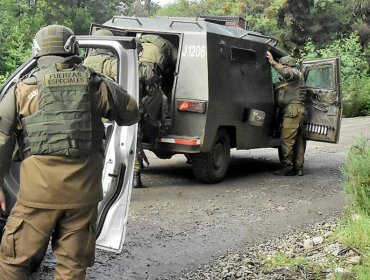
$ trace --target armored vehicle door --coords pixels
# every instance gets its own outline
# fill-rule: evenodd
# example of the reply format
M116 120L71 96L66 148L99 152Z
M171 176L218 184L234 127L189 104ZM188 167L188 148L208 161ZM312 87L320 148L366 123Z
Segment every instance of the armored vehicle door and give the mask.
M132 185L134 160L136 145L137 125L127 126L118 126L115 122L106 122L105 159L102 181L104 196L98 207L97 240L97 247L118 253L122 250L126 229ZM107 48L117 56L119 69L118 74L118 83L131 95L138 99L138 57L135 38L123 37L118 37L78 36L79 45L82 51L92 48ZM19 187L19 172L20 162L12 162L11 169L4 179L4 190L7 200L7 209L11 209L15 202ZM0 90L0 100L3 98L9 88L18 80L36 67L36 61L31 59L18 68L6 82ZM1 217L0 222L6 220L6 216ZM42 254L40 261L44 258Z
M341 124L342 104L340 66L340 62L339 58L328 58L306 61L302 63L302 69L305 78L307 91L307 117L303 127L303 131L304 137L308 140L312 140L326 142L337 143L339 139L340 129Z

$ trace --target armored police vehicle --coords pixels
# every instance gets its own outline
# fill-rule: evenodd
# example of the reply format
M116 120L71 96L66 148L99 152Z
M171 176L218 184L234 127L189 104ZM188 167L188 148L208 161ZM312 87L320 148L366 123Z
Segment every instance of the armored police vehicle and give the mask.
M160 158L166 159L175 154L185 154L191 160L195 177L204 183L213 183L222 181L227 170L231 148L242 149L250 149L272 147L279 147L278 133L276 133L276 113L273 84L277 81L272 69L266 58L266 50L272 52L276 60L285 54L276 47L277 41L273 38L235 27L235 23L243 26L243 21L234 17L174 18L147 18L116 16L103 25L93 25L91 31L104 27L117 35L139 37L145 34L157 34L170 41L177 50L178 55L176 64L163 75L162 88L167 97L169 111L164 130L156 130L144 129L144 148L152 151ZM307 103L309 115L304 125L305 139L329 142L338 142L341 117L341 100L340 63L338 58L307 61L303 63L308 93Z

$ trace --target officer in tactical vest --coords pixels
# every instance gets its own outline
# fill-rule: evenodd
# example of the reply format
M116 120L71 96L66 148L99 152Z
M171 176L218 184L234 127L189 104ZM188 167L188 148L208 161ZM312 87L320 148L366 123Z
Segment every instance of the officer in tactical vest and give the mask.
M33 45L33 52L36 59L38 68L13 86L7 93L0 104L0 187L3 183L4 174L8 172L16 136L23 159L20 171L20 188L16 204L12 210L6 224L1 242L0 255L0 280L29 279L29 267L32 256L47 245L50 239L56 260L55 279L85 279L86 269L94 264L95 238L95 226L97 218L97 206L103 197L101 181L103 165L103 144L104 128L102 118L116 121L118 125L131 125L139 121L139 115L136 100L128 95L119 85L102 75L92 72L81 64L82 60L78 56L78 45L71 29L59 25L51 25L41 29L36 34ZM0 207L5 211L5 201L3 192L0 188Z
M177 52L171 42L158 35L150 34L146 34L141 37L141 41L143 50L139 57L140 96L141 121L139 122L138 137L136 156L134 179L133 186L137 188L142 187L141 175L141 171L144 166L143 163L144 160L149 164L141 145L143 137L154 140L157 132L165 130L167 125L165 120L168 114L168 103L167 98L161 87L162 76L176 64Z
M111 78L117 82L117 59L115 55L110 51L106 49L93 49L85 59L83 64L98 73L101 73L106 76ZM92 35L101 36L114 36L112 32L106 29L99 29Z
M295 175L302 176L303 174L304 155L306 146L306 141L303 137L301 131L301 127L304 121L306 114L305 102L306 96L306 89L303 75L299 70L293 57L285 56L279 59L279 63L274 60L271 53L268 51L266 55L269 62L276 71L281 75L282 79L275 87L276 100L279 113L281 117L281 130L280 134L281 142L281 162L285 166L275 174L289 176Z

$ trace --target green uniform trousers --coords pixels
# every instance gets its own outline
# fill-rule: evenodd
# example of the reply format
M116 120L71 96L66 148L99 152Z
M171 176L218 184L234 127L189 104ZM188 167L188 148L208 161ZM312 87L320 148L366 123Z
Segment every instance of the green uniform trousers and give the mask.
M74 280L85 279L86 271L87 267L92 266L95 259L95 228L97 216L97 205L88 207L76 209L41 209L28 207L17 202L12 211L7 221L1 242L0 259L0 280L24 280L29 279L29 267L31 258L35 254L49 243L50 237L53 251L56 258L55 279L60 280L65 280L69 279Z
M301 133L301 127L306 115L306 111L305 107L301 104L289 104L284 110L281 132L281 153L282 159L280 160L286 164L292 165L295 169L299 169L303 168L304 161L304 157L306 146L306 141L303 137Z

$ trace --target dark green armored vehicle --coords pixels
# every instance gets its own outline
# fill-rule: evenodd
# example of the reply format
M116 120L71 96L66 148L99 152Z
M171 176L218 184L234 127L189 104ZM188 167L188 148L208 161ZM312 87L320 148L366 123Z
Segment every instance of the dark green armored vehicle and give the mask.
M145 34L158 34L171 42L177 50L178 55L175 67L163 80L162 87L167 97L170 113L168 120L169 128L164 132L153 133L145 138L143 147L154 152L160 158L169 158L175 154L184 154L191 159L195 178L206 183L214 183L222 180L227 170L231 148L244 149L279 147L279 140L275 133L276 126L274 93L273 89L274 75L265 55L268 49L277 59L285 54L276 47L276 39L233 26L227 26L236 21L233 17L187 18L145 18L116 16L103 25L93 25L91 31L103 27L109 29L116 35L139 37ZM310 116L305 126L305 135L307 139L330 142L336 142L339 136L341 113L341 94L339 70L339 60L335 58L325 60L304 62L304 66L309 95Z

